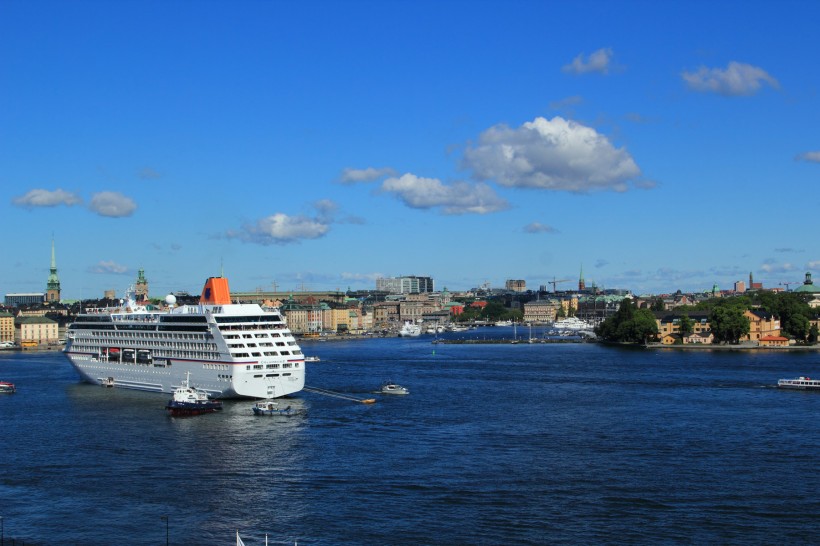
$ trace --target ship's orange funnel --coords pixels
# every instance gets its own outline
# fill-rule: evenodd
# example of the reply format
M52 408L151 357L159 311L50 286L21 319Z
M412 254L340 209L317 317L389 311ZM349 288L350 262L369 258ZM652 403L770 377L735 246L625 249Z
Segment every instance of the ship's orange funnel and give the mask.
M200 299L200 304L231 304L231 298L227 279L223 277L211 277L206 280Z

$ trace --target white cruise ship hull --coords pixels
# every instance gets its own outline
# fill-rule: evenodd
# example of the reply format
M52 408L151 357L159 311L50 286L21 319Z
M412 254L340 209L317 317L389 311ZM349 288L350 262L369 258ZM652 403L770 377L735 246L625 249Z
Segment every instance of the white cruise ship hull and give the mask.
M81 315L67 328L65 354L83 381L104 386L170 394L189 378L190 384L205 391L213 398L275 398L299 392L305 386L305 357L278 310L263 310L258 304L232 304L225 278L209 278L199 305L175 307L172 302L167 311L150 310L132 302L118 309L92 310Z

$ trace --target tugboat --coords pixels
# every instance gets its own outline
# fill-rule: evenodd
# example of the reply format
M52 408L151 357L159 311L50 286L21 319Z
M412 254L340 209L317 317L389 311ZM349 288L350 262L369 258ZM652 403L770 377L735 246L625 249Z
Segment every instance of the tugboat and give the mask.
M221 401L211 399L206 391L189 386L190 372L187 373L185 382L174 390L173 398L166 404L166 408L171 416L185 416L200 415L206 413L212 413L222 409L223 405Z
M8 394L12 394L16 392L16 388L14 384L10 382L0 381L0 393Z

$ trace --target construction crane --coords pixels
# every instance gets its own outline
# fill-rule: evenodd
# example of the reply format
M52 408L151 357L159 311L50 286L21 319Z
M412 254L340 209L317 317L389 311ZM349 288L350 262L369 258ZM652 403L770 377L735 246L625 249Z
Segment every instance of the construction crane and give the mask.
M779 285L784 286L786 286L786 289L787 293L790 289L789 288L790 285L797 284L803 284L800 282L780 282Z
M570 280L569 279L557 280L556 281L555 278L551 281L548 281L548 284L551 284L553 288L553 293L557 292L557 286L556 288L557 283L565 282L569 282Z

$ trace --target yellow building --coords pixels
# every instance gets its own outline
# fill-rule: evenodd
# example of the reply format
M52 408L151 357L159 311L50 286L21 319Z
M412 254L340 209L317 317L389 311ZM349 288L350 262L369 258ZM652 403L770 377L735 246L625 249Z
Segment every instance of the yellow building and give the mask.
M22 347L29 347L42 345L57 344L59 337L59 330L58 323L45 317L18 317L15 322L15 341Z
M14 316L8 312L2 311L0 314L0 342L14 342L15 338L15 323Z
M748 335L741 337L741 341L758 341L765 337L779 337L781 332L780 321L770 313L764 312L759 310L747 311L743 315L749 319L750 325L750 331Z

